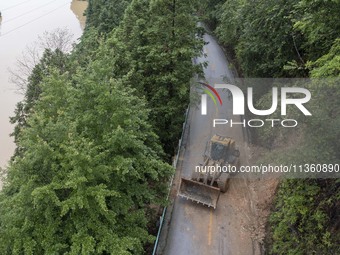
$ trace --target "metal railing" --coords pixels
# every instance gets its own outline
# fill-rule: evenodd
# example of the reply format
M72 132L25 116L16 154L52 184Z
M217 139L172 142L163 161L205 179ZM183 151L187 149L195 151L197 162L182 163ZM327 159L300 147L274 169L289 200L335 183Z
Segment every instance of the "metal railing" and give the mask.
M185 120L183 124L181 137L179 140L177 151L177 153L173 161L172 165L176 170L181 149L183 144L182 145L184 135L187 127L188 122L188 118L190 107L189 105L188 108L186 110L185 116ZM160 236L164 221L165 216L167 209L167 205L163 210L162 215L160 218L160 223L156 239L154 246L152 255L156 255L156 252L158 247ZM168 188L167 201L169 200L171 189L175 175L175 172L171 177Z

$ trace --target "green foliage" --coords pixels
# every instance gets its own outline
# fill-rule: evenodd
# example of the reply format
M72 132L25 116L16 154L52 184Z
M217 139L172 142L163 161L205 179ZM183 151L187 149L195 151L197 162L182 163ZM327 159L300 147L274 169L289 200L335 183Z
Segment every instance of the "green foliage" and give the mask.
M283 181L278 192L275 205L275 210L271 215L270 220L272 227L272 239L273 245L269 254L338 254L340 251L340 247L337 242L339 239L339 233L334 234L334 221L338 224L340 220L337 207L340 196L339 180L335 179L316 180L306 179L296 179L292 180L287 180Z
M15 136L19 151L7 171L7 177L4 189L0 194L0 254L143 254L144 247L155 239L148 232L150 211L156 206L164 204L167 182L174 170L165 161L164 147L169 159L176 147L189 97L190 80L199 67L193 66L191 58L200 54L202 42L197 36L195 10L196 2L134 0L125 11L128 1L113 2L91 1L88 13L88 25L81 42L70 55L47 51L39 65L33 71L24 101L18 106L17 115L11 120L17 124Z
M312 99L307 105L313 117L301 117L301 114L292 111L285 117L298 119L299 127L292 130L276 127L264 127L255 131L256 142L273 150L260 160L269 164L340 163L340 129L339 78L329 78L340 76L340 15L340 0L302 0L276 1L225 0L207 9L206 17L214 16L209 19L218 38L226 47L234 49L244 77L314 77L307 87L311 91ZM280 186L269 226L271 230L267 237L268 241L267 249L270 254L340 254L339 243L339 181L335 179L331 180L304 180L284 180ZM256 108L267 109L271 104L271 87L278 84L272 84L271 86L263 85L257 89L263 93L256 96ZM282 118L274 114L265 118Z
M244 2L237 0L229 0L224 2L223 6L216 6L220 9L221 14L218 19L219 20L218 25L216 29L216 33L220 41L225 45L232 47L236 45L241 35L244 20L243 19L243 14L244 8L243 10Z
M266 1L256 2L250 1L245 5L242 13L244 17L243 27L239 42L236 46L237 55L239 59L244 74L249 77L285 77L292 75L284 71L283 67L286 63L293 60L299 63L303 62L296 47L300 44L301 40L299 34L295 33L293 29L292 13L294 9L295 0L288 1ZM297 75L304 76L303 73L297 73Z
M97 29L101 33L107 34L112 31L112 29L118 26L123 16L125 10L131 1L132 0L89 0L88 9L87 7L86 15L87 19L86 24L86 29L93 27Z
M74 67L75 66L79 66L86 67L91 60L96 58L95 57L97 53L98 49L98 48L105 40L103 35L99 33L97 29L93 27L87 27L81 38L81 39L80 43L76 45L73 53L70 57L73 62Z
M28 79L28 83L26 88L24 100L18 103L15 110L15 115L10 120L12 124L16 124L13 134L17 147L15 152L14 157L19 155L23 149L18 142L20 135L21 131L27 124L27 119L30 114L32 108L35 103L39 98L41 91L40 82L46 77L50 75L50 68L57 68L61 74L66 71L67 65L67 56L63 52L58 49L52 51L46 48L40 61L34 68L31 74Z
M127 9L121 25L116 31L117 43L111 38L112 45L123 54L117 56L115 72L125 74L129 84L133 84L141 96L145 96L151 110L151 120L157 134L160 138L164 149L170 159L176 149L184 118L184 113L189 101L189 93L190 81L195 72L199 72L199 66L193 66L192 59L200 54L203 42L198 36L198 29L196 28L197 18L192 15L195 11L195 1L184 2L180 1L160 0L156 1L134 0Z
M336 77L340 77L340 38L336 39L329 52L314 62L311 62L311 66L313 69L311 72L311 76L315 78Z
M103 62L94 60L87 70L78 72L73 82L77 86L73 86L66 75L54 74L41 83L42 91L40 98L33 107L34 112L28 120L28 126L22 131L20 145L26 149L21 157L17 157L8 170L8 179L0 200L0 254L141 254L144 244L152 240L146 229L147 220L145 216L145 209L152 204L161 202L166 190L165 181L172 172L172 168L160 160L158 155L161 150L147 120L148 112L144 101L132 95L131 89L122 86L119 81L102 82L95 77Z
M302 34L306 38L305 42L301 46L302 50L304 51L308 60L313 61L328 53L335 39L339 38L340 26L340 0L315 0L311 1L307 0L300 0L294 7L298 13L300 13L299 17L294 17L295 19L294 29Z
M216 28L219 23L221 19L221 15L223 15L222 6L225 1L223 0L204 0L202 1L198 1L198 7L197 5L198 12L206 24L207 23L212 29L216 29Z
M134 0L126 9L122 20L119 26L98 41L99 50L88 50L86 41L77 48L79 53L90 51L88 58L98 58L105 59L105 64L106 71L109 76L122 79L124 84L131 86L136 89L136 95L147 98L148 108L151 108L150 117L151 123L161 142L169 160L174 153L181 133L185 110L189 102L189 93L190 81L194 74L200 70L200 66L193 66L192 59L200 54L203 44L202 40L198 35L199 31L196 26L197 18L193 15L197 1L188 2L164 0L158 1ZM87 59L80 54L81 62L86 63ZM85 33L85 40L91 40ZM92 29L94 35L97 31Z
M232 0L227 0L223 1L211 1L212 5L207 8L206 15L208 18L208 23L212 25L220 41L227 47L235 50L244 75L248 77L307 77L310 65L306 64L310 61L315 61L323 55L328 53L334 41L339 37L340 27L339 12L340 5L338 0L330 0L326 1L320 0L310 1L304 0L296 1L292 0L286 1L278 1L274 0L266 1Z

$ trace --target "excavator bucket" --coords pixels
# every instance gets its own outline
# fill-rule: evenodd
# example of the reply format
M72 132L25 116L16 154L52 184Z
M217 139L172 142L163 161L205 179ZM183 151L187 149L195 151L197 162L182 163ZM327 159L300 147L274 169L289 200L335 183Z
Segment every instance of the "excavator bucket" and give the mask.
M177 195L184 198L189 199L198 203L202 203L202 204L207 206L216 209L216 208L220 193L220 189L215 187L204 184L200 182L195 181L183 178L181 180L180 188Z

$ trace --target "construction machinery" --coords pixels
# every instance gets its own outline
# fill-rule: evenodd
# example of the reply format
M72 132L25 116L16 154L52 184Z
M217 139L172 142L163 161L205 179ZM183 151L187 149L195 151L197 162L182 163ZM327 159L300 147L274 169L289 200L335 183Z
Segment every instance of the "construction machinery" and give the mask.
M228 183L230 176L236 172L235 169L237 169L239 164L239 159L240 153L235 142L232 138L219 135L214 135L208 143L207 143L203 157L204 163L194 169L192 173L191 179L181 178L180 187L177 194L179 196L216 209L217 203L221 192L226 192L228 188ZM233 168L233 172L229 170Z

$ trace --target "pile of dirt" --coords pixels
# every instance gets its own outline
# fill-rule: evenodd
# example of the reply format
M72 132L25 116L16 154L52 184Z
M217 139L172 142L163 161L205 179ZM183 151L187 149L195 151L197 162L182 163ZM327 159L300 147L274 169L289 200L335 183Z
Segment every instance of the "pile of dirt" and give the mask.
M236 251L246 243L241 240L252 239L253 249L253 254L263 254L263 246L266 233L266 226L269 214L270 214L273 200L274 199L279 182L279 178L270 178L266 177L254 178L254 175L245 175L238 178L230 179L230 187L227 193L229 206L233 208L236 213L230 216L233 218L231 220L240 227L234 230L234 234L239 236L237 243L231 243L232 245L231 250ZM248 152L250 156L248 160L249 165L256 164L257 159L268 150L254 146L250 146Z

